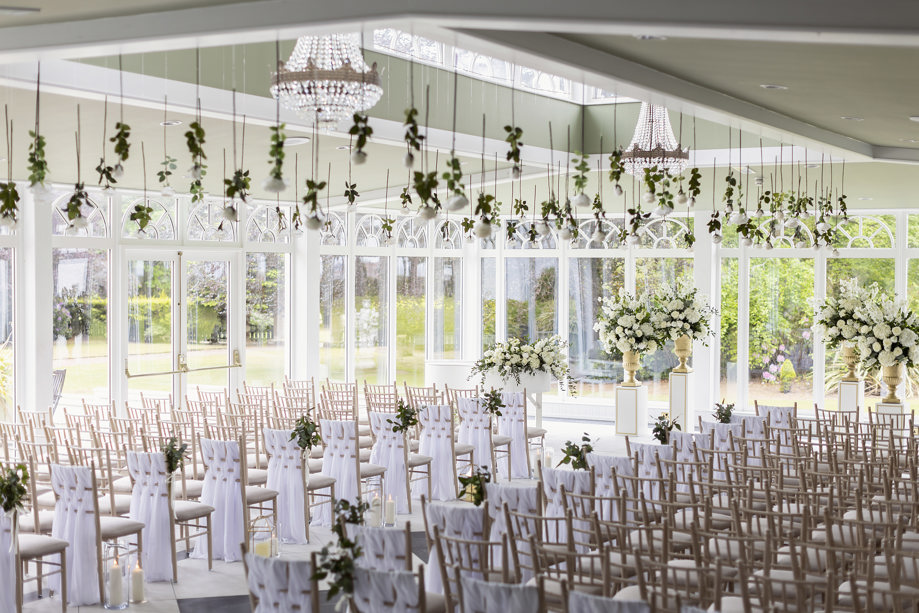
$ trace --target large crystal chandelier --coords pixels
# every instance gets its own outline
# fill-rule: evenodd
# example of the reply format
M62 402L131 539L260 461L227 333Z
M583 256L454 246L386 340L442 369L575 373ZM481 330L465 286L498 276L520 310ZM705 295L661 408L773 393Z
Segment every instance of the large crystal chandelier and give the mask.
M341 121L352 116L355 112L368 109L375 105L382 96L381 80L374 63L372 67L365 64L357 34L333 34L324 36L305 36L298 39L296 46L287 62L279 66L272 79L271 94L286 107L295 111L303 118L316 123L323 129L333 129Z
M643 102L634 134L629 146L623 153L623 161L626 172L633 175L641 175L645 169L656 165L659 169L666 170L672 175L680 174L686 166L689 157L688 148L683 150L674 135L666 108Z

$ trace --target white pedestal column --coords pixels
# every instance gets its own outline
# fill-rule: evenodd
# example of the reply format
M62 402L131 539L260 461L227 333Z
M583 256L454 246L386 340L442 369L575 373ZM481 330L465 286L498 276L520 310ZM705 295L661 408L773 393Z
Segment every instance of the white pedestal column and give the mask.
M670 419L676 419L684 432L691 432L693 422L695 418L690 399L694 397L694 372L681 373L671 372L669 376L670 380L669 393Z
M878 402L875 409L878 414L903 414L907 412L907 409L905 403L890 403Z
M519 385L514 379L504 380L492 374L486 374L484 383L483 390L495 389L506 392L522 391L526 392L528 406L527 413L534 416L536 427L542 427L542 415L543 393L550 390L552 386L557 384L549 375L542 373L534 375L521 375Z
M648 437L648 421L647 388L643 386L631 387L616 386L615 425L616 435L625 435L641 437Z
M857 408L861 411L866 411L865 398L865 384L863 379L858 381L841 381L838 386L838 407L840 411L853 411Z

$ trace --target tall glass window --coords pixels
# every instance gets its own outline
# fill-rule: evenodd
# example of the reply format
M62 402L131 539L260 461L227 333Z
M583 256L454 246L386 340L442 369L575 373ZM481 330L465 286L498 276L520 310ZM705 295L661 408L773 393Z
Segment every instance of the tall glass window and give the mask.
M800 409L812 408L813 341L810 329L813 324L811 301L814 287L814 263L812 259L796 258L752 258L750 264L749 339L749 397L751 408L754 400L767 405L789 406L797 402Z
M289 322L287 314L287 255L282 253L248 253L247 257L246 294L246 383L256 385L266 385L282 381L287 371L287 342L289 331Z
M507 338L528 339L532 341L557 334L557 303L558 259L546 257L516 257L505 259L506 321Z
M335 380L343 380L347 379L346 358L346 329L347 325L346 304L347 272L347 257L343 255L323 255L320 259L320 301L319 310L320 316L319 345L320 378L329 378Z
M612 398L614 382L622 377L621 362L614 360L605 352L600 344L598 334L593 327L599 316L599 298L614 295L625 283L625 261L621 258L582 257L569 259L569 316L568 333L570 374L576 382L578 396Z
M356 256L355 261L355 295L354 306L356 355L355 356L355 377L358 382L366 381L372 384L388 383L388 309L389 291L387 266L389 257L381 256Z
M65 407L80 407L84 398L89 403L104 404L109 402L109 356L107 323L108 319L108 255L106 250L76 249L53 249L53 289L54 293L53 316L53 369L66 371L62 396L58 406Z
M431 355L433 359L460 359L462 350L463 283L462 276L462 259L451 257L434 257L432 283L433 299L432 312L432 345Z
M483 257L481 261L481 290L482 340L483 349L493 345L496 340L496 269L496 257Z
M14 283L13 250L9 248L0 248L0 419L7 420L11 419L15 405L15 371L13 325Z
M396 261L396 381L404 381L413 386L424 386L425 333L425 288L428 260L424 257L399 256Z
M721 302L719 311L720 317L720 352L719 368L720 378L719 395L716 401L724 400L729 403L737 403L738 327L738 287L739 259L726 257L721 260Z

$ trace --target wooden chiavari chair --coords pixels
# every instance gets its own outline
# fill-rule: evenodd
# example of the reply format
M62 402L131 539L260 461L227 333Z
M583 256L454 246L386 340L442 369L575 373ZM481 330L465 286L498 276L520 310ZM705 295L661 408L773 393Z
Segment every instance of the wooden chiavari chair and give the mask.
M396 412L399 399L398 389L395 383L391 384L374 385L368 384L366 380L364 382L364 394L367 411L394 413Z

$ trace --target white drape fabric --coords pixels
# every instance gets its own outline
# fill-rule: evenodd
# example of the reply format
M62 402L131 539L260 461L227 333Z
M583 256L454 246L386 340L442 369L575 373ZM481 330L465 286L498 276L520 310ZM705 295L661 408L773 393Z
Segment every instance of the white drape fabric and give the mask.
M307 544L305 517L305 496L302 466L302 451L294 440L290 440L290 431L265 428L263 432L265 450L269 457L267 471L267 488L278 492L277 504L278 508L278 535L281 541L286 543Z
M439 529L440 534L466 539L482 538L484 527L484 507L438 502L433 502L426 506L426 520L429 539L433 540L435 526ZM443 594L443 588L440 567L436 554L432 553L425 571L426 591Z
M297 610L303 613L319 613L314 611L311 591L313 586L310 579L313 573L311 561L294 561L263 557L249 553L246 557L248 569L248 583L249 591L258 598L258 604L253 613L286 612Z
M418 581L414 573L407 571L384 571L359 567L354 571L354 590L353 597L357 610L361 613L387 613L394 612L419 613L420 609Z
M540 501L538 484L532 482L528 484L508 484L486 483L485 511L490 519L489 541L497 542L508 532L503 507L506 502L509 509L533 515L539 515L542 511ZM500 553L496 546L492 554L497 560ZM513 568L513 559L509 563Z
M97 532L96 528L92 469L88 467L76 466L63 466L55 464L51 468L51 480L52 488L59 498L56 503L51 537L69 542L67 550L67 598L70 606L83 606L100 602L97 568L98 560L96 546ZM52 589L60 590L60 577L54 574L49 581Z
M632 495L631 483L621 478L634 476L634 460L627 456L613 456L592 452L587 455L588 464L595 470L595 492L597 496L609 498L618 497L624 488L630 496ZM599 504L597 510L598 518L602 520L619 520L617 511L618 503L614 500L606 500Z
M323 456L322 474L336 480L335 489L336 498L353 502L356 498L358 493L357 455L357 442L356 425L354 421L329 420L321 419L320 424L323 439L326 445ZM316 525L330 526L332 521L330 505L321 505L319 512L314 515L311 524Z
M565 516L565 508L562 500L561 485L568 492L579 494L593 494L591 487L591 472L586 470L567 470L547 468L542 468L542 474L543 494L546 500L545 517L560 517Z
M13 516L0 511L0 584L5 588L0 590L0 613L16 613L16 584L15 551L13 547Z
M348 535L361 549L361 554L355 561L356 566L384 571L401 571L406 570L406 560L412 556L412 551L407 549L406 534L405 529L365 526L348 523L346 527Z
M650 607L646 602L618 600L588 594L582 591L572 590L568 596L568 611L583 613L650 613Z
M710 435L711 449L720 452L731 451L731 437L743 436L744 425L741 423L735 423L725 424L714 422L709 422L703 421L701 425L703 433ZM727 462L728 454L716 454L714 458L713 469L713 478L717 480L724 480L726 477Z
M431 469L431 496L433 500L451 500L457 498L457 483L454 477L455 458L453 449L454 427L452 407L448 405L428 405L419 410L418 417L421 428L418 453L432 458ZM414 488L420 488L416 492L413 488L413 495L424 493L424 482L415 483Z
M384 466L386 470L386 477L383 484L384 500L389 500L390 495L396 505L396 512L400 514L408 513L408 499L405 436L402 432L393 432L392 425L386 420L393 420L395 414L382 412L370 411L368 416L375 439L371 450L370 463L379 466Z
M673 457L673 450L670 446L648 443L631 444L632 453L637 459L637 476L646 480L642 484L642 490L647 500L658 500L660 493L660 482L655 480L659 477L658 458L670 461ZM662 477L669 477L665 467Z
M501 396L505 406L501 411L502 415L496 419L498 434L511 438L510 450L511 456L511 478L516 479L520 478L527 479L531 477L529 470L527 458L528 450L527 427L525 411L525 398L523 390L516 392L503 392ZM503 466L499 466L498 471L503 470Z
M463 594L463 613L502 613L539 611L539 593L535 586L489 582L474 578L465 576L461 578ZM574 612L578 609L569 609Z
M457 442L473 446L473 462L476 467L485 466L494 476L495 470L493 463L491 431L492 424L490 413L484 410L482 400L478 398L457 398L457 410L462 420L457 435Z
M761 439L765 437L765 432L764 428L765 422L765 417L754 415L740 415L735 413L731 415L730 424L743 424L744 428L743 436L750 438Z
M783 406L761 405L756 405L759 417L766 420L769 426L780 428L790 428L794 417L795 407L791 406Z
M206 467L200 502L214 507L215 511L212 515L213 558L228 561L237 561L241 559L240 543L244 542L245 534L241 476L240 449L237 441L222 441L202 438L200 442L202 457ZM200 536L191 557L196 558L207 558L207 549L205 537Z
M683 493L689 492L690 488L688 483L690 476L696 477L688 463L695 462L697 458L696 448L709 448L710 437L706 434L671 432L670 442L676 463L674 467L675 477L677 481L676 491ZM699 484L694 488L698 492Z
M134 483L129 518L144 523L142 538L144 546L142 561L146 582L171 581L173 577L172 566L172 541L168 481L164 453L145 453L128 451L127 456L128 470Z

